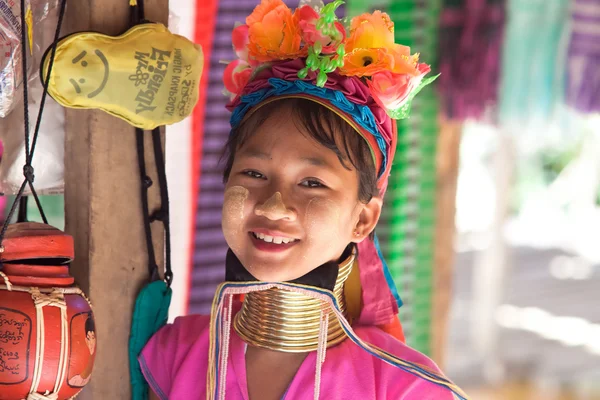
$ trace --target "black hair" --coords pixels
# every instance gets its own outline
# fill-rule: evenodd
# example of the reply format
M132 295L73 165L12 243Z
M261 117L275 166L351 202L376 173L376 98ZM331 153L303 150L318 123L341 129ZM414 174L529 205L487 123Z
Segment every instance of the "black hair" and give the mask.
M95 334L95 323L93 317L91 313L88 313L87 318L85 324L85 328L86 336L88 332L94 332Z
M233 164L236 153L250 136L254 132L272 115L284 106L290 109L295 123L302 131L306 131L310 137L336 154L340 162L346 169L350 169L348 162L357 171L359 182L358 199L365 204L380 193L377 188L377 175L371 152L367 143L347 122L334 112L319 104L308 99L292 98L274 101L261 107L251 116L237 127L233 129L225 146L225 150L222 158L225 162L223 178L224 182L228 180Z

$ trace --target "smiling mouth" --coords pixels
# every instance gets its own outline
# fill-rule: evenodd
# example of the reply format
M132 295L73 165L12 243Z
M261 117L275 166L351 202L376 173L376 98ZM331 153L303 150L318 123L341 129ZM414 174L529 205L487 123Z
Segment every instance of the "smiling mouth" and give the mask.
M248 234L252 243L257 250L264 252L270 253L274 253L283 252L298 244L300 240L293 238L289 237L277 236L272 236L256 232L249 232Z
M263 241L267 243L280 244L289 244L298 241L298 239L291 238L287 237L277 236L271 236L260 233L253 232L249 232L255 239Z
M101 82L98 88L86 96L90 99L97 96L103 91L107 84L109 78L110 72L110 67L107 59L101 51L96 49L95 53L100 60L104 67L104 74ZM69 80L78 95L82 93L81 85L80 87L79 83L83 84L87 81L82 78L78 82L71 78ZM83 51L76 57L72 61L73 65L77 63L86 56L87 52ZM86 60L82 61L82 66L86 67L88 64Z
M88 94L87 98L92 98L96 96L102 92L106 85L108 81L110 71L109 70L109 65L108 61L104 55L100 50L95 50L95 53L101 61L104 67L104 74L103 79L99 87L94 91Z

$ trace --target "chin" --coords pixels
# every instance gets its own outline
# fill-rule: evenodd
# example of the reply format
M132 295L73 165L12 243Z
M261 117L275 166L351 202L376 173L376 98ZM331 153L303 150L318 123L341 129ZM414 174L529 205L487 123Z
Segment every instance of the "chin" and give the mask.
M283 282L293 280L299 277L286 271L277 271L276 268L286 268L281 266L277 266L279 267L271 268L266 267L247 269L254 277L260 281L267 282Z
M304 274L297 263L277 262L267 262L256 260L251 260L246 263L245 260L240 260L250 274L258 280L266 282L282 282L294 280L304 275Z

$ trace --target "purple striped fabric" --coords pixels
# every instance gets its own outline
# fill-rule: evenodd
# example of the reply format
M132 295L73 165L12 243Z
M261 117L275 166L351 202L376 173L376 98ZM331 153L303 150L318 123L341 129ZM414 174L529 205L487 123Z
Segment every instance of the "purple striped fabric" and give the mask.
M448 117L461 120L471 118L480 119L488 107L496 104L498 94L500 63L500 53L504 21L505 0L445 0L440 19L441 24L439 45L440 69L439 87L444 111Z
M203 150L197 209L193 259L194 267L191 276L191 285L189 313L208 314L216 286L224 279L224 263L227 247L221 231L221 209L223 197L222 175L219 160L223 146L229 132L229 114L225 108L227 99L223 94L222 74L225 67L220 60L234 60L234 54L231 42L231 31L236 21L241 21L256 6L256 0L220 0L210 65L204 125ZM195 12L203 12L200 8Z
M580 111L588 113L600 113L600 0L574 0L572 5L571 22L572 32L569 47L567 83L567 102Z

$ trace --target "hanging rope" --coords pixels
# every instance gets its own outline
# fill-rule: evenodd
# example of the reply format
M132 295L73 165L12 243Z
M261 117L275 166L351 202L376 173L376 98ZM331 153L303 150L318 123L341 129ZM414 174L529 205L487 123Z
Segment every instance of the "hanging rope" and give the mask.
M27 211L28 203L28 197L26 196L22 196L19 202L17 221L18 223L27 222L28 218L28 209Z
M141 183L140 188L140 192L143 216L143 222L145 234L148 258L148 268L150 280L153 281L158 279L158 267L156 261L151 229L151 222L149 216L149 211L148 192L153 183L151 179L147 174L145 164L144 137L144 132L142 129L136 128L136 141L138 157L138 163Z
M152 179L147 174L145 163L144 131L140 128L136 128L136 147L138 155L138 163L141 183L140 188L145 236L148 255L148 269L150 281L158 280L160 275L158 270L152 238L151 223L157 221L162 222L165 234L165 273L164 280L170 288L173 277L171 261L171 249L169 211L169 200L164 155L163 153L160 128L155 128L152 132L153 150L157 173L161 203L160 208L150 215L149 209L148 192L153 183ZM137 0L137 3L132 7L131 18L131 24L134 25L140 24L145 22L144 6L144 0Z
M151 216L151 221L161 221L163 224L165 235L165 279L170 287L173 277L171 259L171 253L169 201L168 188L164 155L162 149L162 144L161 140L160 129L157 128L152 131L153 145L155 158L155 162L157 166L157 173L159 182L161 202L161 207L156 213Z
M28 103L27 54L26 12L25 0L20 0L21 12L21 42L22 64L23 88L24 122L25 156L25 162L23 169L24 180L17 194L0 232L0 247L13 216L21 202L26 187L29 186L32 195L35 201L43 221L46 225L48 223L47 219L34 186L34 169L32 165L33 157L36 146L48 89L48 83L52 70L58 41L66 7L66 0L61 0L57 25L52 46L50 59L46 76L44 80L42 97L41 97L39 110L32 139L30 144L30 131Z

